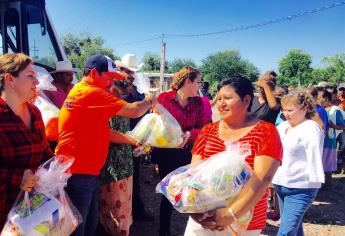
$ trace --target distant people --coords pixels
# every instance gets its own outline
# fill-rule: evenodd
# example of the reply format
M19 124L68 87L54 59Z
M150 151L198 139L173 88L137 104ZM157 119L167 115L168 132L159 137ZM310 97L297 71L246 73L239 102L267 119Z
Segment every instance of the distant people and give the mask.
M217 107L223 120L204 126L200 132L196 140L192 151L193 155L192 163L196 163L218 153L225 151L226 142L244 144L249 145L251 155L246 157L246 161L253 170L253 175L244 186L236 198L226 207L212 210L204 214L191 214L185 232L184 236L209 236L207 235L224 236L233 235L229 228L230 224L245 215L248 211L253 209L253 216L244 235L260 235L261 230L265 228L266 224L267 196L268 195L267 188L281 162L282 151L282 147L278 132L274 125L256 118L248 115L254 94L252 85L250 81L246 79L236 78L230 78L222 80L218 87L218 94Z
M190 164L192 155L191 154L191 150L195 139L205 123L203 115L203 105L202 100L198 93L202 82L200 71L192 67L183 67L181 70L174 74L171 86L171 91L161 93L158 98L159 103L170 112L180 125L185 135L183 136L184 141L179 148L154 148L151 154L153 162L158 165L160 178L163 179L168 174L179 167ZM160 205L159 234L161 236L170 235L170 221L173 207L163 194ZM190 133L190 137L188 137L188 133Z
M327 113L329 122L329 127L325 136L324 146L323 163L323 167L325 174L325 183L322 189L326 190L331 188L332 171L333 172L337 170L337 152L336 141L337 133L345 129L345 123L342 115L340 109L332 104L332 94L325 90L320 92L319 96L319 101L325 109Z
M115 63L118 69L128 75L125 81L126 94L123 98L126 102L131 103L145 100L145 94L139 93L137 87L133 84L135 79L135 74L139 69L137 62L136 54L125 54L121 60L116 60ZM134 220L145 221L154 221L154 216L145 210L145 205L141 197L140 179L141 175L140 171L141 167L141 157L133 158L134 169L133 178L133 194L132 198L133 202L133 216ZM142 116L130 119L130 130L133 130L140 120L141 120Z
M156 103L156 98L152 96L147 96L143 102L128 103L123 100L112 95L109 90L112 85L114 80L122 80L126 77L117 70L114 63L109 57L100 54L94 55L87 59L84 67L82 80L73 87L66 99L61 109L59 117L59 133L58 144L56 148L56 154L62 154L71 156L76 159L70 169L72 175L68 180L66 190L73 203L82 215L83 221L72 235L93 235L98 224L99 180L100 169L103 167L107 157L109 142L136 145L128 136L116 131L109 129L109 119L117 115L132 118L138 117L142 115Z
M73 87L72 81L73 81L74 70L70 61L60 61L56 62L56 70L51 72L51 74L54 80L51 84L55 86L57 90L55 91L48 90L44 90L44 93L56 107L58 107L60 110L69 92Z
M340 87L339 90L338 94L338 98L340 102L339 107L345 111L345 87Z
M306 90L307 94L308 94L313 98L315 106L315 110L316 112L312 118L311 119L318 123L321 128L325 133L328 131L329 125L328 116L326 111L322 105L320 103L320 98L324 89L325 88L317 87L312 87L307 89Z
M249 114L259 119L275 124L276 119L280 111L280 102L275 96L276 79L277 75L274 71L267 71L260 77L257 83L258 89L258 97L254 97L252 106Z
M287 94L288 94L289 90L288 92L288 87L284 85L278 85L280 86L276 86L275 93L276 98L280 100L281 100L281 98ZM281 123L286 120L282 112L283 111L280 111L276 119L275 124L277 126Z
M210 100L212 100L212 96L210 92L210 84L208 82L204 81L205 82L202 82L201 92L203 96L207 97Z
M31 58L24 54L20 53L3 54L0 58L0 180L0 230L3 229L7 216L21 189L29 193L39 179L33 173L40 165L53 156L53 154L49 147L45 134L44 124L39 109L30 102L36 95L36 87L39 83L36 77L36 72L33 67L33 62Z
M340 105L341 102L340 101L338 98L338 91L336 87L337 86L327 86L326 89L330 94L331 92L332 98L331 103L336 106Z
M278 169L274 177L272 182L275 186L278 197L280 212L280 227L277 235L281 236L292 235L304 235L302 219L305 213L311 205L317 195L319 189L324 181L324 177L322 161L324 134L316 122L312 121L311 118L315 112L312 98L304 92L295 91L290 93L282 98L282 104L284 115L287 120L283 122L277 127L283 146L283 160L282 164Z

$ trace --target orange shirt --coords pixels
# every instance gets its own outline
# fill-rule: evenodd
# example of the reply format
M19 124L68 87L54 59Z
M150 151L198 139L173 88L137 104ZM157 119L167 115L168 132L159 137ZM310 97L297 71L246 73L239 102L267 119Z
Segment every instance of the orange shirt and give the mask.
M117 112L122 109L126 102L120 99L115 97L103 89L82 81L74 86L68 95L61 109L59 117L59 129L58 144L55 151L56 155L60 154L69 155L75 157L75 161L71 168L71 174L83 174L98 175L105 162L107 156L109 141L109 119L117 114Z

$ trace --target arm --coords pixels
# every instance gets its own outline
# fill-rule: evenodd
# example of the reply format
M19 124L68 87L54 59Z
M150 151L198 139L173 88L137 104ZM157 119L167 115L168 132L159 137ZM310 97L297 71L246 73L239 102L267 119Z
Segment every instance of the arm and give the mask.
M218 226L225 227L229 226L234 220L228 211L230 207L235 216L239 218L254 207L259 200L261 199L272 180L274 175L280 164L280 161L268 156L259 156L255 158L254 163L255 168L254 169L253 175L244 186L240 193L236 197L229 207L227 208L218 209L215 214L215 219Z
M143 101L131 103L127 103L122 109L118 111L117 115L130 118L136 118L141 116L145 114L151 107L157 103L157 98L151 95L146 98Z
M306 135L305 139L306 143L306 147L305 147L307 159L309 176L309 181L312 182L317 182L324 183L324 176L322 160L323 150L324 136L321 130L318 130L316 126L315 128L308 131L308 135Z
M110 142L118 144L129 144L133 146L138 146L138 142L133 138L130 136L126 134L124 134L115 130L109 129L110 137Z
M319 113L314 113L316 114L312 117L311 118L312 120L316 122L323 131L326 131L326 129L325 125L322 120L318 114Z
M267 102L270 108L274 110L276 110L280 109L280 105L277 100L274 93L271 89L269 85L267 84L266 80L262 79L259 79L257 85L262 88L263 88L266 96Z

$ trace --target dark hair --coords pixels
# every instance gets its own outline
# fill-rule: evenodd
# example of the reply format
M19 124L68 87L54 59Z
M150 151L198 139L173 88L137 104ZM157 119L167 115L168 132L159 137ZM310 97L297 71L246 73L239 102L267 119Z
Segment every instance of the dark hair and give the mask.
M328 86L327 85L326 90L332 94L337 94L337 92L338 92L336 87L334 86Z
M345 91L345 87L341 87L337 90L341 91Z
M324 91L322 90L318 87L314 87L312 88L311 89L310 95L312 96L314 100L317 100L319 90L320 91Z
M254 96L254 88L251 81L248 80L248 79L236 77L229 77L231 78L227 78L221 81L217 88L217 92L219 92L221 88L225 87L226 86L231 86L235 91L241 99L243 102L244 97L248 95L250 96L251 100L249 105L247 111L250 111L251 109L252 103Z
M322 96L322 98L326 99L328 101L332 101L332 95L329 91L325 90L324 89Z

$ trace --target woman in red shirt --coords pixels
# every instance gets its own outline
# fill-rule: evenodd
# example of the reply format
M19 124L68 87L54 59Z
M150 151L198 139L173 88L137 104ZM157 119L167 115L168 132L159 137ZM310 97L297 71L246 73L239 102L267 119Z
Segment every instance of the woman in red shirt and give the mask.
M166 108L174 117L178 122L185 133L190 132L190 138L184 138L184 142L180 148L155 148L152 152L152 161L158 164L160 178L163 179L168 174L179 167L190 163L192 155L191 151L194 141L200 130L205 124L202 99L197 95L200 88L201 80L201 74L197 69L190 67L184 67L174 75L173 80L171 85L172 91L162 93L158 98L158 102ZM172 205L163 195L160 206L160 224L159 235L162 236L170 235L170 220L172 212Z
M282 147L279 135L274 125L257 119L248 115L251 107L253 96L253 88L251 83L248 79L234 78L230 78L222 81L218 87L218 96L217 107L223 120L207 125L201 130L194 144L192 152L193 156L192 163L200 161L225 150L225 142L235 143L236 142L250 144L251 155L246 158L246 162L250 165L253 170L253 175L244 186L236 199L226 208L217 209L204 214L193 215L189 220L185 234L189 236L196 235L232 235L230 230L226 229L230 224L250 210L254 209L252 219L248 226L246 235L259 235L261 230L265 227L266 223L267 197L267 188L281 162L282 152ZM216 234L214 231L223 231Z
M38 180L30 170L34 170L47 159L54 155L49 148L45 133L44 124L40 112L36 106L32 105L29 101L33 99L36 94L36 86L39 82L36 78L36 73L32 66L33 62L29 57L21 53L13 53L0 56L0 155L0 230L2 229L9 211L21 189L29 192Z

